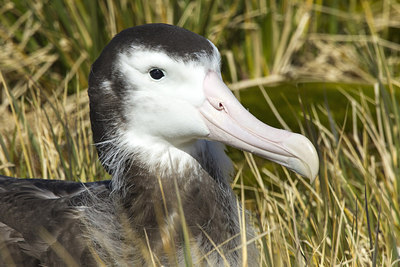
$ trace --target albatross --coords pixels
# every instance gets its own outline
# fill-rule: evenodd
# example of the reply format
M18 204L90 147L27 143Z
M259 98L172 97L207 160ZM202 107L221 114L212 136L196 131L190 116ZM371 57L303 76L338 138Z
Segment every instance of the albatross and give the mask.
M241 228L242 210L229 184L233 169L231 161L225 153L224 144L247 151L282 165L312 180L317 176L319 163L315 148L307 138L299 134L271 127L258 120L243 107L222 80L220 66L220 53L211 41L186 29L166 24L147 24L126 29L117 34L104 49L92 66L89 77L90 116L94 142L101 163L111 176L111 180L86 183L37 179L22 179L0 176L0 265L14 264L18 266L144 266L152 265L181 266L190 263L202 266L241 266L243 259L247 259L250 266L257 263L257 249L254 243L242 244L242 234L250 241L255 235L250 224ZM243 246L247 246L247 258L242 256Z

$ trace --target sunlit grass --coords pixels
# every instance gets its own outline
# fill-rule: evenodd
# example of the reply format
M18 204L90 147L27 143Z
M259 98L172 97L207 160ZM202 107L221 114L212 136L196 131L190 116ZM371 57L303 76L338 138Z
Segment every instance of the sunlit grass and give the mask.
M232 153L237 173L232 183L241 203L252 211L257 233L256 241L260 252L261 264L271 266L334 266L389 266L398 264L400 240L400 111L399 99L400 81L400 4L390 1L350 1L345 6L337 1L196 1L126 1L81 1L0 1L0 173L8 176L89 181L109 178L98 161L91 136L86 88L90 65L113 35L126 27L149 22L166 22L182 26L208 37L218 46L222 54L224 77L236 94L246 102L246 91L253 87L260 90L262 98L249 102L250 111L253 105L272 112L264 120L273 119L281 128L298 129L313 141L320 155L320 174L314 184L279 166L236 151ZM337 90L338 98L316 97L301 90L306 86L312 87L326 82ZM277 90L286 83L294 84L295 102L290 95L279 97ZM283 114L292 114L288 120ZM344 103L331 103L339 99Z

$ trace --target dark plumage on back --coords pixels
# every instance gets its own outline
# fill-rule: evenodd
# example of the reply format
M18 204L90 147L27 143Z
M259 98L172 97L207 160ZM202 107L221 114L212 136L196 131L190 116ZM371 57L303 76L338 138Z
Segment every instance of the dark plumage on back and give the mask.
M87 247L81 238L76 238L82 235L79 219L79 210L84 204L87 194L109 194L109 181L89 183L85 184L62 181L34 179L18 179L10 177L0 176L0 266L10 266L14 264L18 266L62 266L71 263L71 255L80 258L84 258L90 255ZM68 253L59 254L56 247L60 245L67 248ZM73 259L76 264L79 260ZM87 262L92 260L89 256Z

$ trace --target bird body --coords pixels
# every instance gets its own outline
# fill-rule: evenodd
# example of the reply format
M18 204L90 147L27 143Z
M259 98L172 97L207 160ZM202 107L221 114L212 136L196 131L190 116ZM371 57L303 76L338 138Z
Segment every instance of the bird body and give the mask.
M116 35L93 64L89 78L90 114L94 141L102 164L112 177L111 181L81 183L0 177L0 264L12 262L20 266L59 266L63 265L94 266L101 264L108 266L158 265L181 266L190 263L207 266L240 266L245 259L251 267L257 262L257 251L253 242L243 245L241 241L253 239L254 235L251 227L242 223L242 208L238 203L229 183L233 168L221 142L272 160L312 179L318 172L318 158L312 143L304 136L273 128L260 122L243 108L223 82L220 73L220 56L216 47L205 38L179 27L163 24L148 24L127 29Z

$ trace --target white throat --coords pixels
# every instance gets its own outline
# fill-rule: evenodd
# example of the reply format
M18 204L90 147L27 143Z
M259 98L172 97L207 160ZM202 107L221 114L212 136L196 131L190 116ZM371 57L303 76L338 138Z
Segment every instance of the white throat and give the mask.
M225 146L218 142L203 140L195 140L176 146L162 139L148 137L148 138L141 137L140 139L130 138L125 140L140 140L140 142L135 144L128 142L126 149L133 151L135 159L154 175L159 176L163 178L178 174L185 176L195 177L204 169L208 172L215 172L219 173L225 177L229 175L232 170L232 163L225 153Z
M106 162L112 169L111 174L116 187L127 177L123 177L131 167L138 167L148 172L147 175L163 179L171 179L171 177L176 177L184 180L189 183L191 179L201 179L206 171L213 179L229 181L230 177L233 172L233 166L231 161L225 153L225 146L218 142L203 140L196 140L178 147L172 145L163 140L151 138L139 138L140 142L136 143L131 141L139 139L132 138L131 134L126 133L116 140L110 141L113 147L103 155L102 162ZM130 166L128 162L132 162L135 166Z

